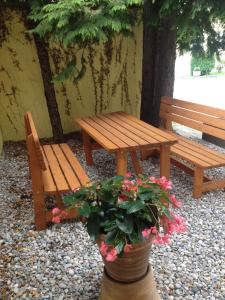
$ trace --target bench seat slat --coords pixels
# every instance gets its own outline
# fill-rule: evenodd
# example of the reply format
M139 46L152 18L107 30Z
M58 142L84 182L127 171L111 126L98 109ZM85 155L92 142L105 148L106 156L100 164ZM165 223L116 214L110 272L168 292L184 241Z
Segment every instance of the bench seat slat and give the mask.
M223 164L225 163L225 154L220 153L205 146L193 141L176 134L172 133L170 134L172 134L177 137L177 138L179 141L179 143L189 148L193 149L193 150L206 156L206 157L214 159L215 161L220 163Z
M56 185L57 191L63 192L66 191L70 190L70 189L67 182L66 181L64 175L62 171L55 155L51 146L52 145L44 145L43 147L46 157L48 164L50 170L54 181Z
M65 156L60 146L60 144L54 144L56 145L52 145L52 148L60 166L64 176L71 190L77 188L81 186L79 181L71 166L72 162L69 162Z
M59 145L60 146L62 150L65 155L66 158L70 161L71 165L72 168L74 172L79 180L81 185L85 185L89 183L90 181L84 170L80 164L78 160L73 153L67 144L63 143Z

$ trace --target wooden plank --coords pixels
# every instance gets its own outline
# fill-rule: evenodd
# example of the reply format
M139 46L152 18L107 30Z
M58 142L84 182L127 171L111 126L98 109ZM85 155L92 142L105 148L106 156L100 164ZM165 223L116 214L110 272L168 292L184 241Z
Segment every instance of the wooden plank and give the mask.
M198 166L201 167L207 168L211 166L209 164L205 162L200 159L199 159L194 156L186 153L181 150L178 149L172 146L171 149L171 153L177 155Z
M42 153L44 158L45 164L47 168L46 170L42 171L42 176L43 180L44 188L45 193L50 194L55 194L55 193L57 190L55 183L54 183L52 175L48 165L48 163L42 146Z
M169 179L170 171L170 146L165 145L161 145L163 146L160 146L160 177L164 176L168 179Z
M176 159L172 158L170 158L171 164L175 165L175 166L183 171L189 175L194 176L194 170L190 167ZM208 182L212 180L208 177L204 175L203 177L203 181L206 182Z
M138 130L143 132L144 134L148 136L148 141L150 138L150 142L152 146L156 146L160 145L163 142L167 142L168 140L164 137L155 134L151 127L154 127L152 126L147 128L141 124L140 124L137 122L136 122L131 118L132 116L121 113L115 113L115 115L116 117L121 119L123 122L128 124L134 128L138 129ZM147 123L146 125L148 125Z
M107 118L110 119L117 124L118 124L119 127L122 127L128 131L131 136L135 137L135 139L139 144L140 145L148 145L153 143L155 144L156 142L157 141L148 135L149 134L144 133L141 126L134 127L132 123L132 125L128 123L126 119L122 116L114 114L109 114L108 113Z
M203 168L197 167L194 172L194 182L193 197L196 198L200 198L202 196L203 180L204 171Z
M203 154L208 157L211 158L216 159L214 160L222 164L224 164L225 162L225 155L200 144L194 141L189 140L179 135L173 133L173 135L177 137L180 143L191 149L194 149L192 150L200 153Z
M90 166L93 165L92 149L92 145L90 140L90 136L83 130L82 131L82 137L84 150L87 164L88 165Z
M118 150L116 153L117 157L117 175L125 176L124 175L126 174L127 170L127 151L122 150Z
M27 112L26 115L27 122L29 123L28 127L26 127L30 129L28 130L31 130L34 141L35 148L38 159L39 159L42 170L46 170L47 167L46 166L44 162L44 159L41 151L41 147L39 139L34 123L32 116L30 112Z
M53 144L52 147L61 169L63 172L65 178L71 190L77 188L81 186L79 181L71 166L71 162L67 160L59 144Z
M44 145L43 148L44 152L46 156L53 179L56 185L57 190L61 192L70 190L70 187L69 187L67 182L66 181L62 171L56 158L52 148L51 149L51 145Z
M98 124L107 131L112 134L118 138L122 141L126 143L129 147L138 147L139 145L139 144L126 135L124 131L119 131L124 127L120 127L120 130L119 130L106 122L103 116L103 120L100 115L99 117L92 117L91 119Z
M174 115L161 111L160 115L161 117L170 121L174 121L175 122L197 130L203 132L207 133L220 138L223 139L225 139L225 134L224 130L220 129L204 124L200 123L201 122L191 120L187 118L176 115Z
M85 185L89 183L90 181L84 170L75 156L67 144L62 143L60 146L65 155L69 162L70 162L71 166L76 174L78 179L79 179L81 185Z
M205 124L220 128L221 129L225 129L225 120L217 117L204 114L200 111L201 112L192 111L194 110L189 110L171 105L169 105L162 103L161 106L161 111L163 111L167 113L174 114L180 116L181 116L201 122L204 124ZM224 131L224 135L225 137L225 133Z
M220 117L221 119L225 119L225 110L208 106L191 102L182 100L179 100L171 97L163 96L161 99L161 103L163 103L167 104L184 108L188 109L193 110L204 113L214 116Z
M126 149L130 148L130 146L122 140L115 135L115 133L113 134L107 130L105 129L95 121L97 120L93 118L86 118L85 121L87 123L92 127L97 130L107 138L108 140L113 142L113 144L117 145L117 148L122 148Z
M176 139L168 133L163 130L160 129L146 123L142 121L131 115L129 115L123 112L119 112L114 114L119 115L120 115L124 117L128 120L132 121L133 126L141 126L142 130L154 138L161 142L175 143L176 141Z
M130 151L131 159L133 164L134 170L135 168L135 173L138 175L142 173L142 169L139 162L136 151Z
M113 116L109 115L105 116L99 116L99 120L100 119L104 121L110 126L113 128L114 128L119 132L123 134L127 137L133 141L138 145L147 145L150 143L145 140L132 132L132 127L128 125L122 121L123 122L117 122L115 116L113 119ZM130 130L129 126L130 127L131 127L131 132ZM138 132L138 130L135 131Z
M224 188L225 186L225 181L224 179L222 180L217 180L204 183L203 184L202 191L205 192L215 189Z
M182 145L179 141L177 144L172 146L174 150L174 148L175 148L184 152L187 156L191 155L199 159L200 159L211 166L214 166L218 164L218 162L213 159L211 159L206 156L205 156L202 154L192 150L196 150L194 148L190 149L184 145Z
M31 159L31 168L32 190L33 197L34 213L34 218L35 226L37 230L41 230L46 228L46 220L45 201L44 196L43 183L41 173L42 171L37 157L36 154L35 146L32 134L30 134L27 139L28 143L28 151L30 155Z
M99 144L105 149L109 151L110 152L116 151L118 148L118 146L110 141L110 140L97 130L87 123L85 119L75 119L76 123L84 130Z

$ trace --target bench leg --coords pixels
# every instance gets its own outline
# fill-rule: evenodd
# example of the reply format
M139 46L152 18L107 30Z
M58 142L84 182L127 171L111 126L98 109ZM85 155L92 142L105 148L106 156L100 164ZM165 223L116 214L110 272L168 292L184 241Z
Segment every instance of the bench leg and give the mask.
M131 158L135 171L137 175L142 173L142 169L139 162L137 155L137 152L135 151L130 151Z
M160 177L164 176L168 179L169 179L170 173L170 146L166 145L162 145L160 148Z
M61 195L58 193L57 192L55 196L56 198L56 204L58 208L63 209L64 207L64 203L63 203Z
M82 134L83 142L85 155L86 159L87 165L93 165L92 149L91 140L90 142L90 137L83 129Z
M46 222L46 218L45 203L44 194L42 193L35 193L33 194L34 206L34 217L36 230L42 230L46 229L47 225Z
M124 175L126 174L127 170L127 151L122 150L118 150L116 154L117 156L117 175L125 176Z
M202 195L203 181L204 173L204 169L199 167L196 167L195 171L194 172L194 183L193 194L193 198L200 198Z

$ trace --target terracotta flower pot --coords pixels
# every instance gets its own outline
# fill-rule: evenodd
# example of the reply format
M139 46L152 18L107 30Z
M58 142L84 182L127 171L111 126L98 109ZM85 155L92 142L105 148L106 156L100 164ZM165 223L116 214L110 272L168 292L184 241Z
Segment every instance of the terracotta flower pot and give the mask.
M103 260L105 265L105 273L113 279L120 282L125 283L134 282L139 280L146 275L148 271L149 261L149 257L153 239L155 238L152 235L148 240L137 244L132 245L133 247L130 252L124 253L121 258L117 258L114 262L107 262L103 256ZM104 241L104 236L101 236L100 241Z

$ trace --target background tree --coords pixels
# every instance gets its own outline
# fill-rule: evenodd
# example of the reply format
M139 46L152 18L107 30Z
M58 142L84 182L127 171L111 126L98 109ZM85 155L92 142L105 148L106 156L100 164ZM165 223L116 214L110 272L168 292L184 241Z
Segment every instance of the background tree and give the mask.
M63 141L63 132L60 115L58 109L58 105L56 100L56 96L53 82L53 78L51 69L50 64L48 52L48 41L37 34L33 32L33 36L37 51L37 55L39 60L43 83L46 102L50 119L53 135L55 142L59 142ZM37 24L29 19L29 14L34 10L40 9L47 4L47 1L43 0L38 1L34 0L26 0L22 1L18 0L7 0L0 4L0 9L2 10L8 8L13 9L20 12L23 16L24 22L28 30L29 29L33 29ZM1 33L0 36L4 36Z
M214 53L219 54L220 51L225 49L225 2L221 0L216 1L212 0L157 0L153 1L149 0L145 0L144 4L143 25L144 23L143 40L143 63L141 117L143 120L156 126L160 123L159 115L160 99L163 95L173 96L174 79L174 75L176 55L176 49L181 53L187 51L191 51L195 56L206 52L208 56L212 56Z

